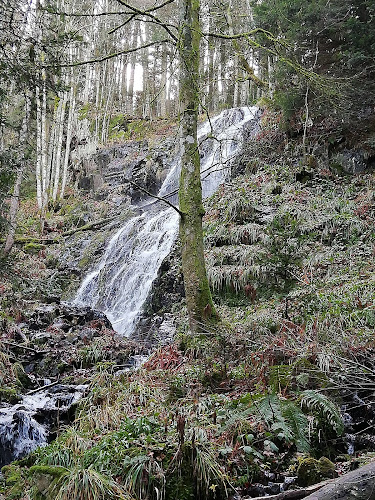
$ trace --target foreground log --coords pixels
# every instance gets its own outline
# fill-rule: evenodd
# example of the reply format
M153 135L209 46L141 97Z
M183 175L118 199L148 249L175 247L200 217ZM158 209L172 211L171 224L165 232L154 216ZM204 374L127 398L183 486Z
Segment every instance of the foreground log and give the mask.
M265 498L268 500L299 500L309 498L311 498L311 494L322 488L333 480L326 480L322 482L308 487L303 489L295 490L289 490L285 492L279 493L281 494L272 495L264 497L265 496L252 498L251 500L264 500Z
M34 236L20 236L14 238L14 243L19 244L25 244L30 243L41 244L45 245L59 243L62 237L67 237L79 232L87 231L96 230L100 229L108 224L113 221L121 217L121 215L115 216L88 223L82 226L77 227L59 234L58 236L48 237L44 237L38 238ZM2 238L0 242L4 241Z
M260 497L252 498L252 500L260 500L266 498L269 500L298 500L302 499L307 500L375 500L375 462L373 462L348 473L336 479L327 480L303 489L286 491L279 494L266 497Z
M350 472L338 478L333 480L328 484L316 492L304 498L307 500L375 500L375 461L356 470Z

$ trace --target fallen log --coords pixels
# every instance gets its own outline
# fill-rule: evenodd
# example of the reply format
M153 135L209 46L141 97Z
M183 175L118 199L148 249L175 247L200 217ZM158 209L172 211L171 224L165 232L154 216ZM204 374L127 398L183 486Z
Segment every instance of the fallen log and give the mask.
M112 217L103 219L86 224L77 228L75 228L64 232L59 236L66 237L64 236L69 236L74 234L77 232L91 230L100 228L122 216L114 216Z
M12 342L4 340L1 340L0 343L4 344L8 346L18 348L29 351L39 354L47 353L49 351L45 350L38 350L34 348L29 347L22 344L19 344Z
M107 218L96 221L91 222L82 226L78 227L72 229L59 234L58 236L52 237L41 237L41 238L30 236L21 236L15 237L14 244L23 244L32 243L44 245L58 243L62 237L67 237L79 232L91 230L97 230L113 221L122 216L115 216L113 217ZM5 241L2 238L0 241Z
M267 496L257 497L250 499L253 500L297 500L309 498L309 496L325 486L333 480L326 480L316 484L302 489L285 491L279 494Z
M355 470L343 475L336 479L330 481L327 485L306 497L305 500L375 500L375 461L368 464Z
M303 489L295 490L291 490L275 495L251 498L251 500L287 500L298 500L302 499L307 500L375 500L375 461L334 479L327 480Z
M27 395L32 395L42 391L46 389L54 386L60 383L60 380L57 380L49 384L47 384L36 389L30 391L25 394Z

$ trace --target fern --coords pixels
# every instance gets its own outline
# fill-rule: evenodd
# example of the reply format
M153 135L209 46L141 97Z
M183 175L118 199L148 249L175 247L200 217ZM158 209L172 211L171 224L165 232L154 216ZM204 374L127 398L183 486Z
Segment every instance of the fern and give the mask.
M322 394L313 390L306 390L301 395L300 401L301 403L301 407L317 414L319 419L323 425L328 424L339 437L343 433L344 429L343 421L339 409L332 401Z
M309 452L310 446L308 431L309 427L308 419L297 404L293 401L284 401L282 407L283 415L285 419L288 423L293 431L294 437L294 442L299 452Z
M310 447L308 436L308 420L296 403L289 400L281 400L276 394L272 394L265 397L255 405L262 418L269 424L272 431L276 433L278 438L284 440L289 444L294 443L298 451L303 452L307 452Z

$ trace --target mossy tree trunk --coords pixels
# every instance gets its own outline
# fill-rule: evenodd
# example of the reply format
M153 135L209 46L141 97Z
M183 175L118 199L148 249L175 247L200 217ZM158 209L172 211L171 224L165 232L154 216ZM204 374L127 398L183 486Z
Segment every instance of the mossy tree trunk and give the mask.
M205 266L203 242L202 219L204 212L202 200L202 190L200 174L200 160L197 137L197 123L199 103L199 55L200 35L199 14L200 0L182 0L181 7L181 24L179 46L179 51L181 64L180 77L180 125L182 162L179 192L179 203L182 214L180 220L180 236L182 248L182 263L186 298L191 331L199 331L201 323L217 318L212 300Z

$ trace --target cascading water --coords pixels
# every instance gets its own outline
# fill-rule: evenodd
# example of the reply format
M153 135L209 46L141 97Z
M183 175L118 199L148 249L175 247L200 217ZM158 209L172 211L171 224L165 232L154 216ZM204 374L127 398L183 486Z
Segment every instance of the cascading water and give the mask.
M144 304L163 259L168 255L176 235L178 224L178 213L171 208L166 209L162 202L148 204L142 207L142 213L129 220L111 239L97 268L87 275L78 291L74 302L79 305L88 305L105 313L118 333L128 336L134 331ZM213 194L219 185L223 182L230 172L231 163L240 149L243 141L243 131L245 127L257 131L259 110L255 106L226 110L200 127L198 131L200 146L202 186L204 199ZM158 195L176 203L181 162L177 160L167 176Z
M46 421L51 420L52 422L69 410L71 406L79 401L88 386L78 386L56 385L55 387L39 391L35 394L24 395L20 403L12 406L6 405L0 408L0 468L13 460L21 458L37 448L39 446L43 446L47 444L49 435L49 427Z

